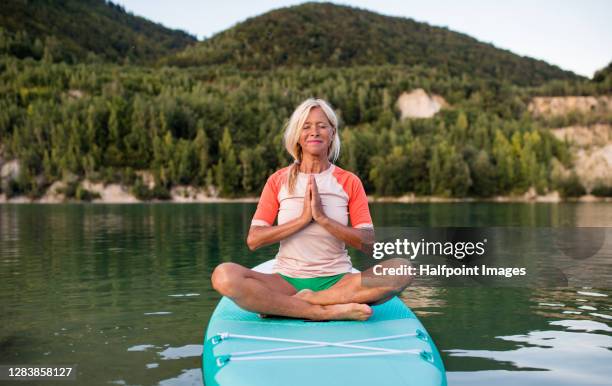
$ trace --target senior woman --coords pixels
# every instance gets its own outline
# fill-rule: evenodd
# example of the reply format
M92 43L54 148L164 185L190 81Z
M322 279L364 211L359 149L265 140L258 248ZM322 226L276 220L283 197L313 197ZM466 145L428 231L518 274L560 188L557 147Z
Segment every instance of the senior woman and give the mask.
M321 99L309 98L297 107L287 124L284 135L285 147L294 159L294 163L277 171L267 179L248 233L247 244L252 251L266 245L281 242L272 273L260 273L234 263L223 263L216 267L212 276L213 287L221 294L230 298L242 308L265 315L274 315L315 320L366 320L372 315L370 305L388 300L408 285L409 277L375 286L363 285L361 273L351 273L352 265L345 246L346 244L365 251L374 239L374 230L363 185L357 176L333 164L340 152L340 140L337 116L327 102ZM398 264L387 260L382 265ZM277 226L273 223L278 215Z

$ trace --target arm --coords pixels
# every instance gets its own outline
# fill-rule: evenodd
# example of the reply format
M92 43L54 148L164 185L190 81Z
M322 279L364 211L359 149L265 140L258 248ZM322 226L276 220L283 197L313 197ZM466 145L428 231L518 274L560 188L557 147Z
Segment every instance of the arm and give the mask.
M264 246L278 242L292 235L311 223L312 219L311 198L310 194L309 194L311 182L309 181L306 190L306 195L304 199L304 204L303 211L301 216L281 225L273 226L251 226L246 241L249 248L252 251Z
M344 225L324 215L321 219L315 220L329 232L333 235L347 244L367 254L371 253L372 247L375 237L374 229L370 228L355 228Z
M310 220L306 220L302 216L283 224L276 226L251 226L247 238L247 244L250 250L253 251L261 247L278 242L281 240L286 238L297 232L310 223Z
M367 254L371 252L375 237L374 229L368 228L355 228L344 225L326 216L322 208L320 197L318 193L318 189L314 177L311 176L309 182L311 196L312 218L329 232L333 235L347 244Z

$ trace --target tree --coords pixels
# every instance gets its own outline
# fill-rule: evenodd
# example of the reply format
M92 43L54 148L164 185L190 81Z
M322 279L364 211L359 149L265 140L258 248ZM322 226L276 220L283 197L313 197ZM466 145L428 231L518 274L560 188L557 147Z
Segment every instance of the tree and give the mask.
M217 187L222 196L232 197L237 195L240 181L239 170L230 132L228 128L225 127L221 141L219 143L219 161L216 167L216 177Z
M250 194L254 194L259 192L263 186L263 183L266 179L268 172L264 161L265 147L259 145L254 148L245 148L240 153L241 170L242 174L241 185L245 193Z
M408 163L406 172L408 176L408 183L407 190L415 192L417 194L427 194L430 188L428 182L427 155L427 151L420 138L417 137L406 144L406 152L408 159Z
M374 183L377 194L387 196L398 196L408 191L409 181L406 174L409 162L407 156L403 153L404 151L402 147L396 145L388 156L376 156L373 160L373 166L370 172L370 178Z
M513 187L516 180L515 163L515 159L513 154L513 150L511 145L501 130L497 129L495 134L495 138L493 144L493 155L495 162L498 178L498 186L501 192L504 193L509 192Z
M463 111L459 111L456 121L452 129L453 135L453 143L459 143L464 142L467 135L468 124L468 120L466 115Z
M205 184L206 176L209 170L209 140L203 127L203 121L199 120L197 124L197 131L196 136L193 142L193 147L197 160L197 169L195 172L195 178L194 183L201 186Z
M477 196L488 197L494 194L496 190L496 172L490 160L489 155L485 150L480 150L473 161L470 169L471 173L470 173L473 184L471 187L471 191Z
M457 197L461 197L466 195L472 183L469 173L469 168L461 156L455 149L444 140L434 146L433 152L429 167L431 194L447 197L453 196Z

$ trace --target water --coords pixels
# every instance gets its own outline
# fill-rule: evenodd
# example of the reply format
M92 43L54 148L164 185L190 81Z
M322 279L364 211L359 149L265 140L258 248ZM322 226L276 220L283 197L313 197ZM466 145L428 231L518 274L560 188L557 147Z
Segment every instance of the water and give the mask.
M190 204L76 205L0 205L0 364L77 364L77 384L201 385L201 343L205 327L219 297L210 286L209 278L214 266L228 260L251 266L274 257L276 249L273 245L250 253L244 242L255 204ZM413 308L436 341L446 366L450 385L607 385L612 377L612 291L608 288L543 288L413 287L402 293L402 299ZM612 222L612 204L504 204L468 203L464 204L373 204L371 209L376 226L609 226ZM360 260L354 264L362 270L369 262Z

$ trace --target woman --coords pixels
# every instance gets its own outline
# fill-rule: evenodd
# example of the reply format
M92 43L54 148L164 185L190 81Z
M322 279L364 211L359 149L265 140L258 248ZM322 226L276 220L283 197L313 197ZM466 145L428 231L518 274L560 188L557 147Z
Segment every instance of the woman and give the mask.
M366 320L372 315L370 305L388 300L408 285L408 277L375 287L362 285L362 273L350 273L352 266L344 244L363 250L373 243L374 232L363 185L357 176L330 163L339 157L340 139L338 132L338 120L332 108L324 100L310 98L299 105L293 113L286 127L284 137L285 147L295 160L294 164L279 170L269 177L265 185L250 227L247 243L251 250L280 241L273 274L260 273L234 263L224 263L217 266L212 275L213 287L245 309L257 313L315 320ZM390 260L382 262L383 266L398 263ZM278 214L278 225L273 225ZM349 218L352 226L347 226Z

